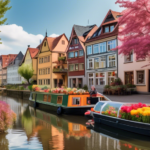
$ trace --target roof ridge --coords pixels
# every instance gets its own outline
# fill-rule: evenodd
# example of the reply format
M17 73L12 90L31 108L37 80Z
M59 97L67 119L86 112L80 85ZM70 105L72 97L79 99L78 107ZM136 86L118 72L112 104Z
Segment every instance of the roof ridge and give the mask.
M78 25L74 24L74 26L86 27L95 26L96 24L84 26L82 25Z

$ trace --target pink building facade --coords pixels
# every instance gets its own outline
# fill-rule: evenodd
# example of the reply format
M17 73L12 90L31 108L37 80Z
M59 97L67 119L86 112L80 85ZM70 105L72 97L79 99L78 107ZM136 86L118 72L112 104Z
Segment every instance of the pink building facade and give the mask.
M130 83L136 85L136 90L143 93L150 92L150 64L148 67L149 61L150 63L150 58L147 58L143 60L136 60L136 55L133 50L129 56L125 56L120 54L118 57L118 77L122 80L123 84L127 84ZM118 44L122 44L120 43L118 42ZM144 66L146 67L143 67Z

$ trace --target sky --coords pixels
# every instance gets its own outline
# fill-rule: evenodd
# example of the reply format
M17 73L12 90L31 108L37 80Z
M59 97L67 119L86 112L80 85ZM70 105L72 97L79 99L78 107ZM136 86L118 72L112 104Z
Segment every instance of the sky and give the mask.
M65 33L69 40L72 28L74 24L83 26L95 24L99 27L101 23L109 10L109 9L120 12L124 9L120 8L118 4L114 4L116 0L11 0L10 5L12 8L6 12L5 17L8 18L5 25L0 26L0 37L2 40L3 44L0 44L0 55L5 54L16 54L22 51L24 55L28 45L33 48L38 46L45 36L46 31L47 29L48 36L55 37Z

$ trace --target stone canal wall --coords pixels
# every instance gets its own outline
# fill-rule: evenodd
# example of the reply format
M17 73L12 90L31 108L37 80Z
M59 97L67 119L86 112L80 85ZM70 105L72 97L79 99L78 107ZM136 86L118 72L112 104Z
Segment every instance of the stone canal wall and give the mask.
M5 95L12 97L23 99L29 99L30 95L30 91L26 91L18 90L19 91L15 90L10 90L4 89L6 90L3 90L0 94Z

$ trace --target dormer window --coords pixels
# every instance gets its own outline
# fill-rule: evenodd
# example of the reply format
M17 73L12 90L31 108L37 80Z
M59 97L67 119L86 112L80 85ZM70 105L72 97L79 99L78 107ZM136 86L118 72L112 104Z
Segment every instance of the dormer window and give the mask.
M114 25L111 25L110 27L110 31L111 33L114 29Z
M78 39L76 37L74 40L74 44L78 44Z
M109 26L105 27L105 33L108 33L109 31Z

